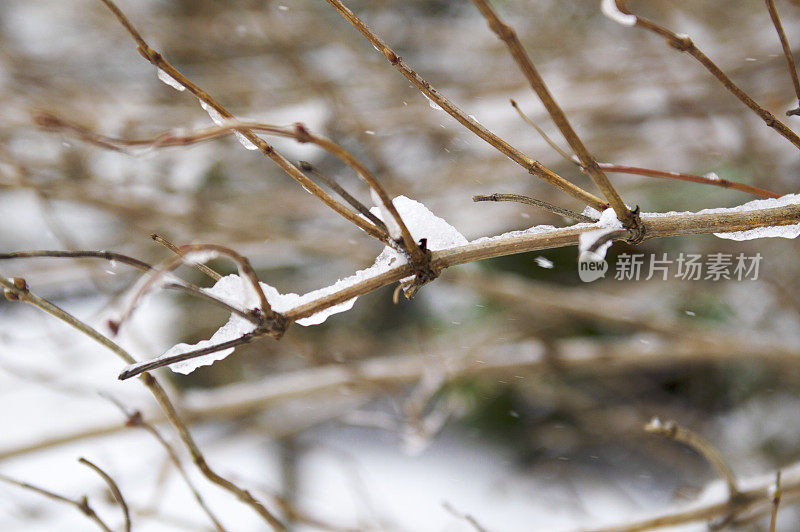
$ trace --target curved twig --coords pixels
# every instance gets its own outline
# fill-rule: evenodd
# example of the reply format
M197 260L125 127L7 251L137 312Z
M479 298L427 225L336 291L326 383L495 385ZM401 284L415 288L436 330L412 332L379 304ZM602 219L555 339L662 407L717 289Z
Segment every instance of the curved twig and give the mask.
M120 507L123 513L125 530L127 532L131 532L131 521L129 508L117 484L110 475L94 463L83 457L80 457L78 462L85 465L94 470L97 474L101 476L108 486L115 500Z
M101 519L90 505L86 496L84 496L79 499L72 499L43 488L21 481L0 474L0 481L8 483L24 489L38 493L53 500L65 503L75 507L95 523L99 528L105 532L112 532L112 529Z

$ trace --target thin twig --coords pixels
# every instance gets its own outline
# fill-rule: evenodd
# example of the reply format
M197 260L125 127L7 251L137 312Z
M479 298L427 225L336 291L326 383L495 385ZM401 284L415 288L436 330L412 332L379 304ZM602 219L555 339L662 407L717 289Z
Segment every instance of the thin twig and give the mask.
M178 247L179 252L176 256L168 259L159 266L151 269L138 283L128 304L121 314L119 319L112 325L116 331L131 315L136 308L141 299L159 279L185 262L191 261L193 253L209 253L215 256L221 255L229 258L237 265L240 276L248 281L258 299L258 314L254 317L259 318L264 317L257 323L262 324L262 320L275 320L280 321L280 315L272 310L255 271L246 257L225 246L210 244L190 244ZM277 329L271 332L279 333Z
M547 144L563 158L570 163L576 163L580 164L580 161L575 160L574 156L571 156L558 146L556 142L551 139L544 130L539 127L535 122L524 113L514 99L510 99L510 103L524 121L534 128Z
M531 173L594 208L602 210L608 206L604 201L558 175L538 161L532 159L515 148L469 116L443 95L415 71L381 39L356 15L339 0L327 0L330 5L374 46L390 63L394 67L426 96L460 123L499 151Z
M167 248L174 253L182 256L183 252L175 245L157 233L151 234L151 239ZM199 270L215 281L218 281L223 276L206 265L198 262L192 262L191 265Z
M718 450L704 438L690 430L680 426L672 421L662 423L658 418L653 418L645 427L646 431L680 442L692 448L701 454L712 466L727 484L730 499L736 499L741 494L736 477L732 470L727 464Z
M685 35L680 35L647 19L637 15L635 25L639 27L652 32L666 39L668 45L680 52L685 52L695 59L713 75L724 87L761 118L767 126L772 128L798 148L800 148L800 137L771 113L761 106L741 88L737 85L707 56L695 45L690 37ZM625 13L631 13L625 6L624 0L616 0L617 6Z
M638 167L617 165L608 163L598 163L606 172L613 173L621 173L660 178L672 179L704 184L741 191L765 198L776 198L781 197L781 194L757 187L720 178L701 176L691 174L657 170Z
M574 220L579 222L594 223L598 221L585 215L576 213L568 209L562 208L541 200L523 195L513 194L499 194L495 193L490 195L476 195L472 198L474 202L490 201L495 202L500 202L505 201L522 203L537 206L551 212Z
M388 230L384 222L373 214L364 204L350 194L333 179L317 170L312 164L306 161L299 161L300 168L305 171L314 176L324 183L338 194L358 212L369 219L373 223L388 234Z
M606 176L571 125L565 114L550 92L546 84L519 40L516 33L512 27L502 21L491 6L486 0L472 0L486 20L490 28L508 48L511 55L535 92L539 97L552 119L579 160L582 168L593 180L613 209L625 228L632 228L639 225L634 214L625 204Z
M472 528L477 532L488 532L488 530L481 525L474 516L459 511L454 508L449 502L446 501L442 503L443 508L456 518L462 519L471 525Z
M41 257L48 258L94 258L127 264L143 272L149 272L155 269L152 265L135 258L113 252L84 250L74 251L50 250L33 251L6 253L0 254L0 260L20 259ZM211 302L255 324L260 323L258 319L250 313L241 310L214 296L194 285L183 280L177 280L181 282L166 283L162 287L183 291Z
M622 173L652 177L681 180L737 190L767 198L778 198L781 194L757 187L724 179L690 174L619 165L597 162L598 166L604 171L610 173ZM568 162L580 165L580 162L566 153L531 119L523 112L516 102L512 99L511 104L525 122L532 126L543 139L560 155Z
M354 214L342 204L328 194L269 144L250 130L246 128L238 128L237 132L254 145L267 157L274 162L291 177L331 208L351 222L378 240L384 241L381 235L377 233L372 225L362 218ZM100 0L107 6L136 42L139 53L152 64L166 73L206 105L218 113L222 119L229 120L235 118L232 114L211 96L185 77L148 44L112 0Z
M299 123L290 128L255 122L229 120L226 124L214 127L200 129L184 135L177 135L170 131L164 132L152 138L142 139L123 139L101 135L50 113L40 113L33 118L39 125L49 130L66 132L76 135L82 140L103 148L121 150L125 147L138 147L161 148L191 145L238 133L243 129L293 139L301 143L311 143L332 154L354 170L377 194L398 225L406 247L414 242L399 214L391 203L389 196L376 177L354 156L334 142L313 134L303 125ZM371 229L378 239L390 245L394 243L388 239L388 233L382 223ZM347 196L352 197L340 187L334 190L347 201ZM300 170L306 171L301 162ZM415 243L409 249L417 247Z
M139 375L145 372L150 371L179 362L196 358L228 349L249 343L258 337L263 336L263 332L257 330L252 332L243 334L237 338L215 345L178 354L160 357L153 359L128 365L118 376L118 380L125 380Z
M184 482L192 493L195 499L214 525L218 532L226 532L226 530L208 506L202 496L194 485L187 473L177 453L170 443L165 439L152 423L147 422L140 411L131 411L115 398L106 394L101 394L121 410L127 419L126 425L132 427L141 427L152 435L166 451L170 459L178 471Z
M87 466L95 471L105 481L115 500L123 512L125 532L131 532L131 525L130 512L127 504L117 484L110 475L97 465L82 456L78 461L78 462Z
M95 523L101 529L106 532L112 532L112 529L101 519L90 505L86 496L84 496L79 499L71 499L46 489L21 481L0 474L0 481L8 483L24 489L38 493L53 500L65 503L75 507Z
M774 487L774 491L772 501L772 508L769 532L775 532L776 530L778 512L782 497L781 476L781 471L776 472L776 478Z
M0 260L18 259L44 257L53 258L95 258L125 264L133 267L141 271L146 272L152 269L151 265L145 262L135 258L115 252L105 251L88 251L84 250L74 251L50 250L38 250L32 251L6 253L0 253Z
M269 510L246 490L239 487L213 471L207 463L204 456L163 388L153 376L148 373L144 373L140 376L143 383L155 398L167 418L177 431L182 441L190 451L194 462L206 478L235 495L239 500L253 509L275 530L284 531L285 527ZM120 346L91 327L50 302L33 294L24 282L13 282L0 275L0 283L6 290L6 297L27 303L37 307L66 323L107 348L128 364L136 363L136 359Z
M791 49L786 36L778 13L773 0L765 0L769 14L780 40L784 55L787 62L788 71L794 87L795 93L798 99L798 107L794 109L787 111L787 116L796 115L800 114L800 79L797 72L796 66Z

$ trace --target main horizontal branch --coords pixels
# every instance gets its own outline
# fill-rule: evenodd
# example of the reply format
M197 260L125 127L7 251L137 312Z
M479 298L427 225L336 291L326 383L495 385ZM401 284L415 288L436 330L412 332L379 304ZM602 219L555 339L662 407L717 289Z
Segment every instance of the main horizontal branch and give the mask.
M721 233L743 231L761 227L788 225L800 223L800 205L788 205L782 207L745 211L730 210L725 212L703 213L679 213L655 217L641 216L645 226L645 239L694 234ZM568 227L505 237L495 237L432 253L431 266L438 270L465 263L519 253L577 245L581 233L596 229L595 224L579 224ZM284 314L291 322L308 317L320 311L396 282L415 273L413 265L405 264L313 301L297 307Z

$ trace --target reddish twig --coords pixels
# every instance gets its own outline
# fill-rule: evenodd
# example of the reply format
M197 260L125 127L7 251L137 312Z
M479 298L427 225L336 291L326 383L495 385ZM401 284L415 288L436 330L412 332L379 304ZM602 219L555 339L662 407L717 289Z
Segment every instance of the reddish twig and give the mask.
M758 196L765 198L776 198L781 197L781 194L757 187L725 179L701 176L690 174L658 170L605 163L598 163L606 172L613 173L621 173L639 175L650 177L672 179L717 186L749 193Z

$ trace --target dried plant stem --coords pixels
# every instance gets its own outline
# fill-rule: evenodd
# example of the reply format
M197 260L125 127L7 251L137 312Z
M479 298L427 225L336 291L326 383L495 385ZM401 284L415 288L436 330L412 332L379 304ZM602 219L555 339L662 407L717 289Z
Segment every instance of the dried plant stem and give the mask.
M168 259L157 268L153 268L140 280L139 285L119 319L113 326L116 329L128 319L145 293L162 277L177 267L188 259L191 260L191 254L207 252L228 257L236 264L243 279L246 279L258 299L258 308L256 313L243 312L250 315L250 320L255 319L258 325L265 325L265 320L281 321L279 313L273 312L261 286L258 278L248 259L235 251L225 246L210 244L188 244L177 248L178 252L175 257Z
M119 380L125 380L139 375L145 372L160 368L175 363L196 358L246 344L263 335L264 333L256 330L252 332L243 334L237 338L208 347L174 355L158 357L159 358L128 365L119 375Z
M800 204L782 207L741 212L737 211L707 214L689 213L672 215L642 220L646 227L645 239L683 235L741 231L766 226L784 225L800 223ZM580 225L543 232L488 240L439 251L432 254L431 264L433 268L443 269L460 264L517 253L577 245L580 233L597 227ZM283 314L291 321L308 317L324 309L372 291L378 288L398 281L414 273L413 266L406 264L365 280L357 284L295 308Z
M715 213L688 213L646 218L645 239L669 236L742 231L760 227L795 224L800 222L800 205L788 205L781 207L748 211L732 211ZM486 240L431 253L430 266L437 273L454 265L523 252L577 245L581 232L596 229L594 225L579 224L571 227ZM311 316L322 310L344 302L415 274L418 270L415 265L407 263L280 314L276 313L262 315L256 330L240 339L212 347L178 355L183 360L210 353L249 341L257 336L269 335L279 339L291 322ZM157 360L147 361L126 369L119 378L130 378L147 368L152 369L177 361L168 357ZM637 230L614 231L609 237L615 240L633 240L643 233ZM231 256L229 252L236 253L221 246L198 245L184 246L187 251L222 250ZM183 257L175 257L165 265L167 270L176 267ZM146 278L138 294L142 292L153 282L152 278ZM251 282L260 289L257 278L250 278ZM240 267L240 272L246 275L247 270ZM4 285L12 286L8 281L2 280Z
M381 39L357 16L339 0L326 0L346 20L378 49L390 63L431 101L438 105L460 123L499 151L531 173L537 176L590 206L602 211L607 206L605 202L553 172L541 163L532 159L512 146L469 116L443 95L417 73Z
M324 183L333 190L357 211L368 219L388 235L388 230L382 220L374 215L366 206L350 194L333 179L315 169L311 163L304 161L300 161L301 169L309 173Z
M781 471L777 471L772 502L772 507L769 532L776 532L778 511L781 503L782 496L781 475Z
M46 489L21 481L0 474L0 481L8 483L24 489L38 493L53 500L71 505L75 507L90 519L102 530L106 532L112 532L112 529L101 519L90 505L86 496L79 499L72 499L58 494Z
M106 149L120 150L130 147L166 148L184 146L212 140L237 133L244 129L297 140L300 143L312 143L336 157L349 166L376 192L395 220L400 228L404 244L414 241L409 233L403 236L404 223L393 205L389 208L389 196L378 180L358 159L336 143L311 133L304 125L298 124L291 128L256 122L230 120L227 124L198 130L188 134L180 135L167 131L149 139L123 139L102 135L50 113L38 113L34 119L40 126L48 130L68 133L76 136L84 141ZM369 217L374 226L370 228L373 236L385 243L394 245L383 222L376 223ZM349 203L352 196L338 185L333 190ZM301 161L299 170L308 171L305 166Z
M18 259L44 257L53 258L95 258L125 264L133 267L141 271L146 272L152 269L151 265L138 259L118 253L107 251L80 251L44 250L31 251L7 253L0 253L0 260Z
M164 438L154 425L146 421L140 411L130 411L121 403L116 399L110 396L106 395L104 396L120 409L127 418L126 426L135 427L141 427L153 436L165 450L171 461L178 471L184 482L192 493L201 508L206 514L218 532L226 532L226 530L208 506L202 496L194 485L187 473L177 453L170 443Z
M332 197L304 174L293 164L279 153L269 144L246 127L235 130L253 144L267 157L274 162L291 177L335 211L370 235L379 240L384 241L384 237L367 221L353 213L342 204ZM137 49L141 55L157 68L162 70L184 87L206 105L218 113L223 119L230 120L235 118L229 111L207 93L184 76L168 62L156 50L152 49L112 0L100 0L108 7L137 43ZM409 252L416 259L424 254L413 241L406 243ZM398 224L403 227L402 220ZM391 213L392 207L387 206Z
M126 532L131 532L131 521L129 508L117 484L110 475L97 465L82 456L78 461L95 471L105 481L115 500L122 510L124 521L124 528Z
M639 175L650 177L662 178L679 180L710 185L741 191L765 198L779 198L781 194L757 187L720 178L714 178L684 173L657 170L638 167L618 165L607 163L598 163L606 172L613 173L621 173Z
M180 250L181 249L160 235L155 233L150 236L154 241L162 245L174 253L178 255L182 256L184 252ZM191 263L191 265L211 278L212 280L217 281L222 277L220 274L204 264L200 263Z
M575 158L567 153L559 147L557 143L550 138L544 130L524 113L514 99L510 99L510 103L524 121L530 125L542 138L547 144L563 158L570 163L576 163L580 164L580 161L576 161Z
M655 418L645 426L645 430L682 443L694 449L706 459L727 484L730 499L735 499L741 494L735 475L718 450L708 441L697 433L683 427L672 421L662 423L659 419Z
M652 32L666 39L667 43L676 50L687 53L696 60L704 67L731 93L761 118L767 126L772 128L798 148L800 148L800 137L771 113L761 106L742 89L731 80L718 66L695 45L690 37L678 34L645 18L637 16L635 25ZM626 7L624 0L616 0L617 4L624 13L631 13Z
M626 228L634 228L638 223L633 213L625 204L606 176L571 125L565 114L552 95L543 79L536 68L519 40L513 28L501 20L494 10L486 0L472 0L487 21L490 28L507 46L513 58L535 92L539 97L556 125L579 160L582 168L590 176L614 210L618 218Z
M454 508L449 502L446 501L441 504L445 510L456 518L461 519L468 523L476 532L488 532L488 530L481 525L474 516L459 511Z
M203 422L220 419L239 419L293 400L335 394L344 388L374 393L417 382L433 367L444 370L446 380L477 376L495 376L529 373L541 374L554 370L553 361L558 361L558 369L589 370L593 373L700 363L758 359L779 368L788 367L792 356L796 354L796 346L761 337L711 336L704 331L695 335L681 329L681 335L663 342L653 342L644 348L638 339L599 342L582 339L566 339L546 344L536 340L504 345L467 355L461 350L444 349L433 353L388 355L348 364L339 363L270 375L253 382L235 384L210 390L192 391L182 397L182 418L188 422ZM107 426L85 429L14 448L0 449L0 461L68 443L118 432L125 429L125 425L114 423ZM167 421L164 412L153 411L145 414L151 424ZM646 320L641 314L623 322L635 325ZM597 310L595 317L587 311L582 315L591 319L609 319ZM571 312L571 306L580 304L576 301L565 301L565 309ZM668 329L657 328L657 332L670 333ZM559 297L553 292L551 301Z
M54 258L94 258L122 263L133 267L143 272L151 272L155 269L150 264L122 254L106 251L79 250L75 251L49 250L31 251L0 254L0 260L22 259L39 257ZM259 323L258 319L250 313L245 312L217 298L186 281L180 280L180 282L166 283L163 287L184 291L196 297L202 298L235 314L255 324Z
M767 198L776 198L782 195L765 189L724 179L714 178L690 174L611 164L597 162L598 166L604 171L610 173L622 173L652 177L681 180L732 189ZM511 104L525 122L532 126L543 139L560 155L568 162L581 165L575 158L570 156L565 152L532 120L523 112L516 102L512 99Z
M474 202L492 201L493 202L501 202L505 201L522 203L537 206L551 212L574 220L578 222L595 223L597 220L551 204L538 199L522 195L514 194L499 194L495 193L490 195L477 195L472 198Z
M153 376L148 373L142 373L141 380L155 398L170 422L178 432L182 441L188 448L196 465L206 478L235 495L238 499L252 508L275 530L284 531L285 527L267 508L253 497L248 491L241 488L219 475L211 469L180 416L163 388ZM0 283L15 299L35 306L66 323L107 348L128 364L136 363L134 357L117 344L94 329L48 301L35 295L25 287L21 288L0 275Z
M765 0L769 14L780 40L784 55L787 62L788 71L798 100L798 107L792 110L786 112L787 115L795 115L800 114L800 81L792 52L783 28L779 15L775 6L774 0Z

